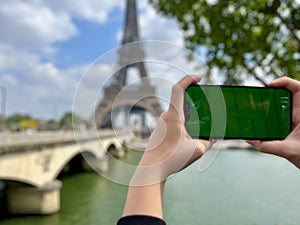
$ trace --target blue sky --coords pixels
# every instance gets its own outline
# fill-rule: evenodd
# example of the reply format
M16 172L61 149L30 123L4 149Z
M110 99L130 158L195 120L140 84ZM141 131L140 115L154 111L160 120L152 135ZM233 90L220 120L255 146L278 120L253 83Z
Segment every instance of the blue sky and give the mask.
M28 113L37 118L49 119L53 118L57 119L64 113L71 110L76 89L85 70L98 57L119 46L122 35L125 1L113 0L108 1L90 0L80 0L76 1L68 0L61 1L57 0L1 0L0 9L0 24L1 28L0 43L0 84L6 88L6 116L16 113ZM156 13L146 0L139 0L139 25L142 40L162 40L182 46L182 34L175 21L163 18Z
M77 64L88 63L94 60L102 54L112 49L119 45L119 40L117 40L117 32L123 29L123 11L120 9L113 9L110 15L110 19L106 22L103 25L93 21L88 21L80 19L74 19L74 22L80 31L80 33L74 37L69 40L62 42L56 43L55 47L59 49L59 52L56 59L58 65L63 67L70 66Z
M1 29L0 42L0 84L6 88L6 116L16 113L27 113L38 119L57 119L67 111L72 110L73 100L80 81L84 73L94 60L120 45L122 35L125 1L115 0L104 1L94 0L26 0L1 0L0 9L0 25ZM138 0L140 34L142 40L156 40L163 41L183 47L182 33L175 21L159 16L146 0ZM106 64L93 68L96 74L104 74L113 64ZM164 74L165 77L176 82L183 74L178 75ZM178 58L173 62L178 66L185 64L183 58ZM85 89L87 96L82 98L82 102L93 101L88 98L90 89ZM98 79L100 83L105 81L105 76ZM89 117L89 112L85 111L82 116ZM168 88L162 87L166 92Z

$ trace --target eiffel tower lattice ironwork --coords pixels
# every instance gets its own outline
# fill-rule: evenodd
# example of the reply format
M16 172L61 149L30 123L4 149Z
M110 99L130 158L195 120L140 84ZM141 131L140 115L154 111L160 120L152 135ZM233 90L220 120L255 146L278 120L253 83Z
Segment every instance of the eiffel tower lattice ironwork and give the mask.
M126 107L130 107L132 112L141 112L142 110L150 112L154 117L158 117L163 111L160 103L155 94L155 88L150 83L144 61L145 56L144 53L144 49L141 43L139 43L139 34L137 16L137 7L136 0L127 0L126 11L125 24L122 43L118 53L118 66L120 68L114 76L110 85L105 88L103 97L95 111L95 120L97 128L103 128L112 126L111 112L117 108ZM129 68L135 68L138 72L141 82L139 86L133 89L124 90L127 79ZM115 100L122 89L122 94L115 105ZM144 121L142 121L142 126L145 126ZM137 102L136 99L140 99Z

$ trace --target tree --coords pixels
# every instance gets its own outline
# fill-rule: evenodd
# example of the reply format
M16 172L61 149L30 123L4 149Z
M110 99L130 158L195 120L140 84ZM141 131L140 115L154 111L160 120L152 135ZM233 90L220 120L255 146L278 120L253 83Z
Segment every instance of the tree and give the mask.
M10 116L6 119L6 121L7 125L11 126L12 125L17 125L23 120L30 120L32 119L30 115L24 114L14 114Z
M33 129L37 129L38 125L38 120L32 118L30 115L26 114L21 114L17 113L10 116L6 119L6 123L8 127L12 130L24 130Z
M88 125L86 124L87 122L83 120L85 119L80 118L78 115L74 114L71 112L66 112L61 118L59 122L59 127L65 129L73 129L73 125L77 126L84 125Z
M61 128L68 129L72 129L72 119L73 115L72 112L68 112L66 113L62 116L62 117L59 122L59 127Z
M271 78L285 75L299 79L300 77L300 5L299 1L293 0L259 0L255 1L241 0L237 1L229 0L148 0L154 7L165 16L175 18L179 23L184 32L184 38L186 47L197 53L205 45L206 62L210 68L218 68L220 74L225 77L225 83L234 84L239 84L242 80L252 77L264 84Z

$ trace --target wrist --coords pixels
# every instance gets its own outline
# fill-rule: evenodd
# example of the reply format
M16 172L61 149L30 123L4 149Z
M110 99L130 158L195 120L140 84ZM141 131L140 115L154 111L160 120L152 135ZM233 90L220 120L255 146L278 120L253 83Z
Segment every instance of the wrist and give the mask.
M162 182L153 184L145 186L130 186L128 190L128 193L127 198L122 216L139 215L146 215L155 217L162 218L163 214L162 205L163 199L163 195L165 182L164 181Z
M167 178L169 175L168 171L164 168L165 166L163 162L159 162L151 164L147 163L150 161L146 161L142 160L141 161L137 167L132 177L130 182L130 186L136 186L134 187L141 186L149 186L155 184L164 183Z
M167 148L163 148L160 146L159 148L151 149L152 150L147 149L145 150L143 155L139 163L136 167L135 171L132 177L130 184L132 186L140 186L149 185L162 182L163 181L165 181L170 174L169 167L167 166L170 156L170 154L163 154L166 152L173 152Z

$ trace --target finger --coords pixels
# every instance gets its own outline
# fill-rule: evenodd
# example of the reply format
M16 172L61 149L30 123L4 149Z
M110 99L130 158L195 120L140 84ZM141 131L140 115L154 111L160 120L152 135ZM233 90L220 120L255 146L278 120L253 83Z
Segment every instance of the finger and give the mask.
M202 78L202 76L200 75L186 75L185 77L180 80L177 84L184 90L190 85L194 83L195 83L199 82Z
M202 78L201 76L197 75L188 75L183 78L176 84L172 87L171 99L170 102L169 109L173 109L174 108L182 115L183 115L183 111L184 93L185 89L190 85L194 83L199 82Z
M284 87L294 93L298 91L300 91L300 82L295 80L288 77L283 77L276 79L272 81L269 85L271 87Z
M286 147L285 147L283 142L281 141L265 141L251 140L247 140L247 143L251 144L254 147L259 151L262 151L260 152L276 155L282 157L287 157Z
M284 87L291 91L293 94L293 127L296 127L299 123L300 125L300 117L299 119L300 111L300 82L290 78L286 77L282 77L272 81L269 85L269 86L276 87Z

